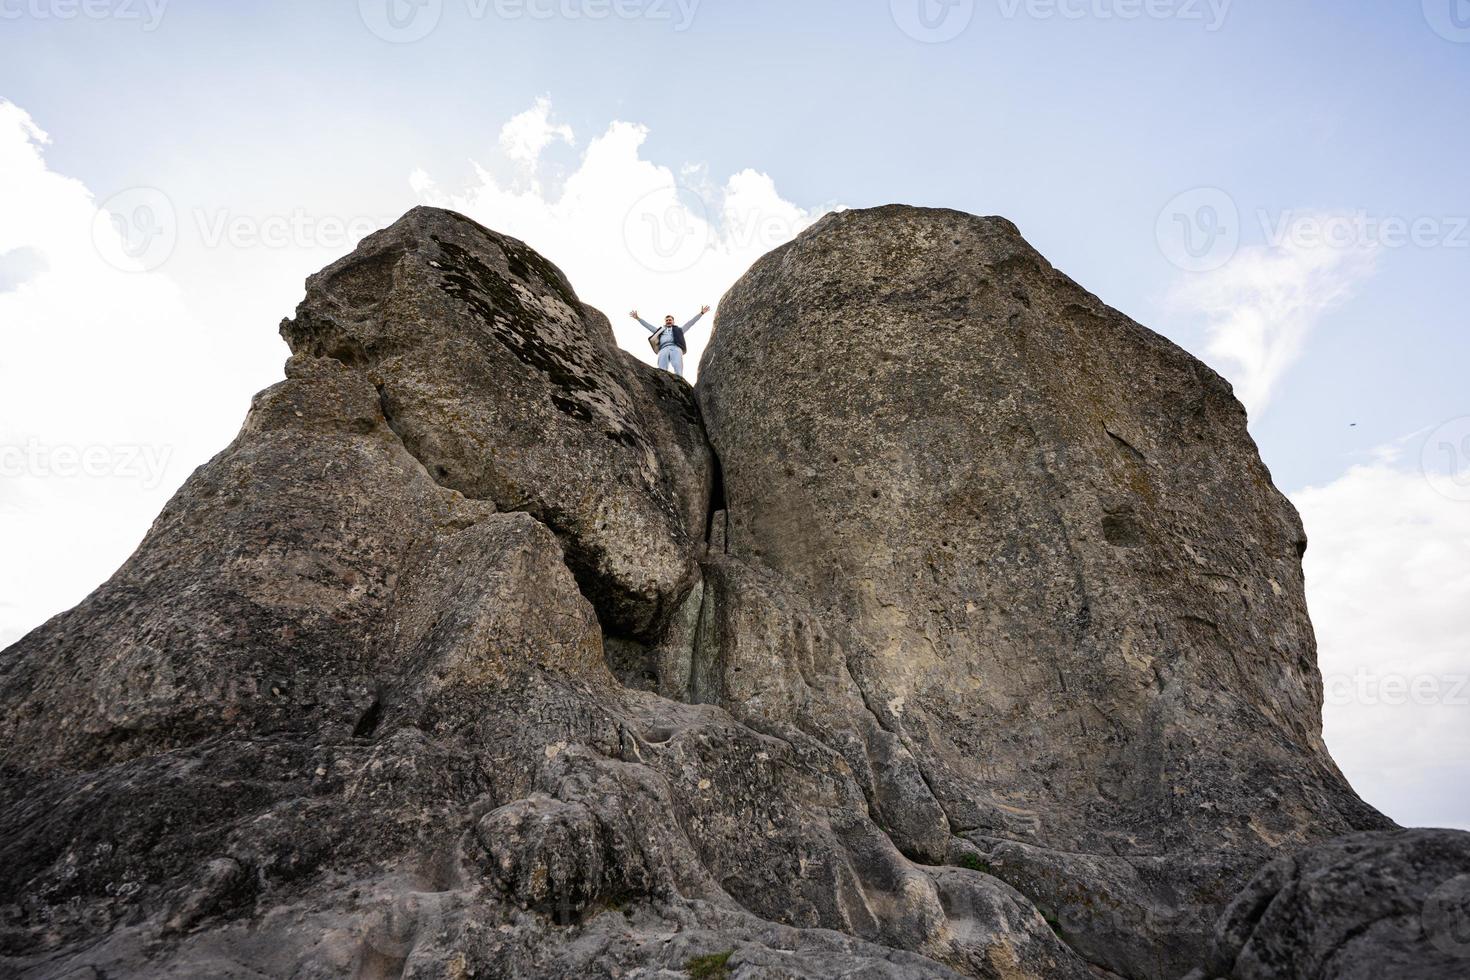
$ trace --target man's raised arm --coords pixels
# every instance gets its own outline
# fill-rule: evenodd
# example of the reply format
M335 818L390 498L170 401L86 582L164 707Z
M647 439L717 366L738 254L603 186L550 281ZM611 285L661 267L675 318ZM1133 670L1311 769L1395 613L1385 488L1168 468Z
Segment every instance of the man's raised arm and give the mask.
M630 312L629 316L636 320L652 334L658 332L658 328L650 324L639 316L639 312L635 310Z
M698 314L680 329L686 332L695 326L703 316L710 311L711 307L705 305Z

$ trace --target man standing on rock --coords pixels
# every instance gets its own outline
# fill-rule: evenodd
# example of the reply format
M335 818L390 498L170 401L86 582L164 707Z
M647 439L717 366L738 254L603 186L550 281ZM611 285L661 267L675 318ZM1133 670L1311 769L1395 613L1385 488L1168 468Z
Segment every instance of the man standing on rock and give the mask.
M700 313L682 327L677 326L675 317L671 315L666 316L663 328L655 327L642 319L636 309L629 314L651 333L650 343L658 355L658 366L660 370L668 370L682 378L682 359L687 350L685 335L711 308L707 305L701 308Z

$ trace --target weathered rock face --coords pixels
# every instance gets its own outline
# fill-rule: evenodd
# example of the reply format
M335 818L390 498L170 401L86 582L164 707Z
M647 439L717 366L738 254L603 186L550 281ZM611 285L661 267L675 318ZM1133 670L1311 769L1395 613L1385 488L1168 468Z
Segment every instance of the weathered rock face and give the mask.
M1175 848L1287 843L1379 821L1350 793L1320 738L1321 693L1299 562L1306 541L1295 511L1270 483L1227 384L1188 354L1119 315L1052 269L1005 220L894 208L838 215L758 264L724 300L719 329L702 366L701 392L710 434L724 466L731 556L770 569L824 614L881 722L915 749L948 815L966 830L1106 854L1159 854Z
M1409 830L1347 836L1272 862L1262 868L1231 905L1217 926L1209 965L1191 977L1237 980L1293 980L1300 977L1331 977L1343 980L1379 980L1386 977L1412 977L1416 980L1460 980L1470 973L1470 834L1439 830Z
M1022 894L974 868L926 868L906 859L867 814L864 793L836 751L799 731L781 739L737 723L727 712L625 687L608 667L617 654L692 667L711 464L690 389L613 351L605 329L544 262L456 215L419 210L319 277L287 333L296 349L283 383L258 396L239 438L180 489L131 561L84 603L34 632L0 656L0 895L4 895L3 971L28 976L580 976L707 968L786 976L1086 976L1086 968Z
M257 396L238 439L185 483L131 560L93 595L0 656L0 974L30 977L573 977L596 976L1167 978L1204 963L1242 979L1327 961L1320 952L1389 905L1352 898L1353 879L1391 866L1409 900L1436 884L1466 838L1372 858L1358 844L1261 876L1211 932L1232 894L1266 858L1355 827L1387 825L1344 786L1319 742L1310 630L1300 601L1299 525L1267 480L1222 381L1057 275L999 220L898 208L834 218L758 265L728 298L705 374L705 402L728 475L724 494L691 390L616 350L606 324L540 256L455 214L420 208L317 277L285 333L294 351L283 382ZM1357 951L1392 965L1415 962L1407 930ZM935 347L910 340L912 324L942 325ZM1280 884L1299 870L1326 899ZM1306 938L1275 961L1286 931Z
M1118 900L1205 928L1219 877L1190 867L1213 852L1257 854L1387 822L1352 794L1320 740L1321 689L1299 565L1306 539L1293 508L1270 483L1228 384L1190 355L1112 310L1049 266L1006 220L906 207L837 214L759 262L722 301L718 328L700 369L701 406L725 476L728 558L769 572L787 593L803 596L843 677L817 681L825 697L855 701L918 772L876 801L975 844L1051 900L1082 946L1117 969L1145 969L1121 948L1141 924L1111 915ZM770 700L727 672L724 693L734 711ZM744 585L719 600L749 605ZM774 643L768 659L794 664ZM1090 926L1087 905L1109 913ZM1078 883L1124 878L1098 890ZM913 851L934 853L915 833Z
M281 325L292 351L336 359L368 376L377 388L388 423L439 484L508 511L526 511L558 533L575 573L611 632L643 637L655 634L690 590L704 536L713 466L687 388L619 351L605 316L581 303L560 271L519 241L494 234L452 212L418 207L390 228L371 236L351 255L312 277L296 318Z

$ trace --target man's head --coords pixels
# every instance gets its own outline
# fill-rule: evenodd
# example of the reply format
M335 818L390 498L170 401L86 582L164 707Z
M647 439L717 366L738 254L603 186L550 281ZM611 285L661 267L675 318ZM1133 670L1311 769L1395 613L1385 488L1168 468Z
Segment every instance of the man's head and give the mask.
M664 322L665 326L671 326L675 325L676 320L673 315L667 315Z

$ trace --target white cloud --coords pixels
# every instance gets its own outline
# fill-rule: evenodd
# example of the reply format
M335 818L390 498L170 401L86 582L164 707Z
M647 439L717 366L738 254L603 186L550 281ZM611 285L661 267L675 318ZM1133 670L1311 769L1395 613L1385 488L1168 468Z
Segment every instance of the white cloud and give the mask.
M1172 291L1171 302L1205 316L1209 354L1218 360L1215 365L1229 378L1252 418L1265 411L1278 383L1300 355L1307 338L1323 317L1351 295L1357 283L1373 271L1377 250L1370 240L1320 241L1296 231L1337 221L1334 216L1310 214L1288 218L1288 224L1276 230L1274 244L1242 248L1226 265L1213 271L1190 275Z
M50 138L19 106L0 100L0 253L8 272L0 293L0 535L6 560L0 564L0 647L6 646L46 617L80 600L123 562L191 463L220 447L201 445L199 408L209 380L181 367L200 361L199 335L172 280L146 271L120 247L120 235L105 214L99 228L97 204L82 183L49 170L43 155Z
M575 146L574 134L569 125L553 125L550 120L551 106L549 99L543 97L537 100L532 108L512 118L502 129L499 140L499 147L505 157L533 176L542 153L549 146L558 141Z
M581 298L609 315L621 345L646 360L653 360L644 331L626 315L633 307L653 323L669 312L687 320L703 305L716 305L721 296L762 254L790 240L831 209L806 210L782 198L770 176L747 168L716 186L701 166L686 166L678 172L640 157L649 130L628 122L615 122L588 143L577 168L554 194L546 191L537 176L544 164L543 151L554 142L575 143L571 128L551 123L552 106L542 99L533 108L513 119L500 134L500 150L521 178L509 184L496 179L490 167L476 166L475 185L457 193L443 189L422 169L411 177L411 186L424 202L459 210L495 230L526 241L564 270ZM692 335L686 373L692 375L709 336L707 321Z
M1363 797L1406 825L1470 826L1470 502L1441 494L1418 467L1403 461L1397 447L1391 447L1331 483L1294 493L1312 542L1305 560L1309 602L1319 638L1321 670L1328 690L1323 729L1335 759Z

